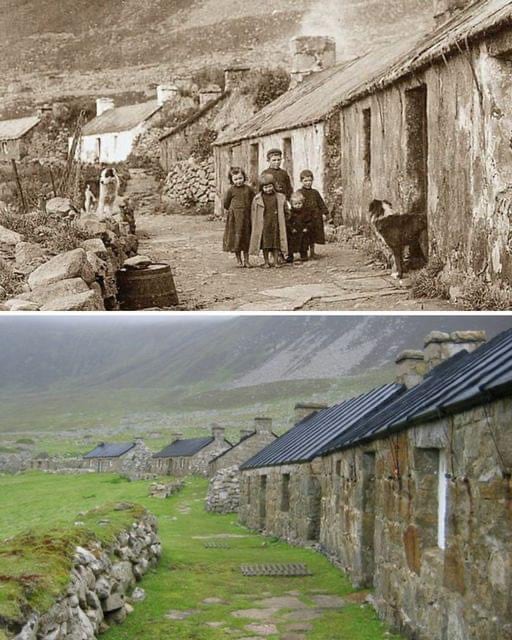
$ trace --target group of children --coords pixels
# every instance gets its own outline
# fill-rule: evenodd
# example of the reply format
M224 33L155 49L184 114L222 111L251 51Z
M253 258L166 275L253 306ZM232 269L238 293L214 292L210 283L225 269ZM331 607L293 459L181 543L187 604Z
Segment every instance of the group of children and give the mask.
M273 149L266 154L269 166L261 175L259 181L259 191L257 195L247 183L247 177L242 167L232 167L229 172L230 187L224 197L224 205L227 215L223 244L224 251L235 253L239 267L250 267L249 256L263 254L265 267L279 267L283 262L294 263L294 254L298 253L302 261L315 257L315 244L325 244L324 217L329 212L320 193L313 188L314 174L308 170L301 171L300 178L302 187L294 193L290 176L281 166L283 153L278 149Z

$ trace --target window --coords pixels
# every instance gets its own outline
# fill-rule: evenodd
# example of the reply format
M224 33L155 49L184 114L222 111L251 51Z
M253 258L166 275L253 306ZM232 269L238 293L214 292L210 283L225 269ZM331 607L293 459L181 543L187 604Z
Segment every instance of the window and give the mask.
M289 512L290 502L290 495L289 490L290 478L290 474L283 474L282 477L281 503L281 511L285 512Z
M1 145L2 153L5 155L9 154L8 153L8 143L4 141L2 141Z
M342 463L341 460L337 460L336 463L335 470L336 476L340 477L341 475L341 467Z
M364 177L369 180L371 177L372 160L371 147L372 130L371 129L371 108L367 108L362 111L363 121L363 155Z
M447 486L446 473L447 469L446 454L445 450L430 448L416 448L415 453L416 481L415 514L416 524L421 531L422 541L425 548L437 546L444 550L446 543L445 527L447 504Z

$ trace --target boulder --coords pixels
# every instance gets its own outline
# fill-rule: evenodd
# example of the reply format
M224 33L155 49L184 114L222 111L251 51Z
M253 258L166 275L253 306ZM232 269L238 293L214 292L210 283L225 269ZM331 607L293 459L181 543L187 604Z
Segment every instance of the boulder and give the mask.
M112 570L112 575L119 585L117 591L127 592L135 586L135 578L132 569L132 563L128 561L122 561L113 565Z
M16 232L6 228L0 225L0 243L11 245L16 245L24 240L24 237L20 234Z
M132 602L140 602L144 601L146 597L146 593L145 590L139 587L136 587L133 591L130 598Z
M29 275L28 282L31 289L40 286L48 285L62 280L74 278L81 278L88 283L92 283L95 279L95 274L90 264L87 259L86 251L82 248L78 248L58 255L39 267Z
M39 244L27 242L19 242L16 246L15 263L16 271L24 275L28 275L47 260L46 254L43 249Z
M40 310L39 306L35 303L30 301L23 300L18 298L14 298L6 301L2 304L10 311L38 311Z
M99 238L90 238L92 239L85 240L82 244L82 248L88 253L90 252L95 254L99 258L103 260L107 259L108 253L105 245L103 241Z
M92 214L80 217L75 223L77 227L92 237L101 237L108 229L106 221L100 219L99 217Z
M102 608L104 612L110 612L115 611L124 607L124 595L118 593L109 595L106 599L103 600L102 604Z
M41 307L41 311L104 311L105 309L102 298L98 295L97 291L89 290L87 292L79 293L73 295L69 295L53 299Z
M49 214L54 214L65 217L71 212L76 213L76 210L69 198L58 197L54 197L46 202L46 212Z
M85 281L80 278L73 278L64 280L45 286L36 287L31 291L27 293L19 294L18 299L33 302L41 306L49 304L54 300L65 297L73 296L79 294L91 291Z

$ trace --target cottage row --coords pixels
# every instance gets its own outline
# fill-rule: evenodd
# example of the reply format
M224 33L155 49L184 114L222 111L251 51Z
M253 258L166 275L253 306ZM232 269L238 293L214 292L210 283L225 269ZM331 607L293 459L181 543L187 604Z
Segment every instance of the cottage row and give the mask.
M309 415L241 466L239 518L242 524L295 543L316 545L346 572L356 586L374 588L375 605L381 616L408 636L420 640L491 640L512 637L512 329L486 343L482 332L433 333L427 337L424 352L406 351L397 358L397 381Z

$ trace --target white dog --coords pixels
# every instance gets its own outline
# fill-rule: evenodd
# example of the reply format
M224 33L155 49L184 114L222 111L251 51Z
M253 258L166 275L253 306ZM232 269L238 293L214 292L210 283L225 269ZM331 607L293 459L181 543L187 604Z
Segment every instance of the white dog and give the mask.
M119 202L117 202L120 183L120 181L115 168L106 168L102 170L100 177L100 182L99 199L96 214L101 218L110 217L120 212Z

